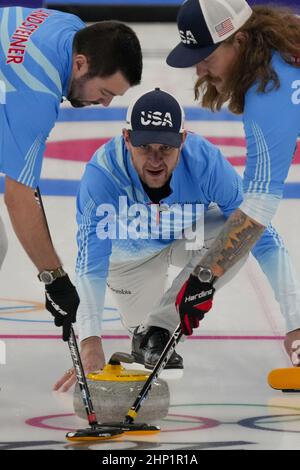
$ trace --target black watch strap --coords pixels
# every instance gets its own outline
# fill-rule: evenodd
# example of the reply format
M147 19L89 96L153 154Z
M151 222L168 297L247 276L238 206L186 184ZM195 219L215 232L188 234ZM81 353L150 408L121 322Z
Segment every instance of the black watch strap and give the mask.
M55 280L66 275L67 274L62 267L60 267L54 270L45 270L39 273L38 275L38 279L46 284L50 284Z

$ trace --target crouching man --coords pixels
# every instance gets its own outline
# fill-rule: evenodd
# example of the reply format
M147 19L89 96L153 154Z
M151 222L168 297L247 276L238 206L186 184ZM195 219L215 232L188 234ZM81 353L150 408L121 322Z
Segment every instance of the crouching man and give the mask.
M184 131L184 112L177 100L171 95L157 88L142 95L129 107L127 115L127 127L121 136L114 138L98 149L87 166L81 182L77 200L78 244L77 271L77 286L81 302L77 319L82 361L86 372L100 369L106 364L101 342L102 318L106 288L110 290L119 308L122 322L132 336L132 353L138 363L144 364L148 368L153 368L178 322L178 316L175 305L176 296L205 252L209 248L230 215L242 202L242 180L216 147L200 136ZM269 226L252 251L271 284L286 320L288 332L300 327L299 303L299 286L294 276L288 253L274 228ZM65 391L76 381L71 368L53 387ZM213 286L218 289L232 278L246 259L243 259ZM174 352L165 368L183 368L183 358ZM167 288L168 269L171 265L182 269L177 276ZM204 234L200 249L191 238L195 236L197 245L204 210ZM274 269L276 262L279 258L281 269ZM283 300L288 295L290 300L288 306Z

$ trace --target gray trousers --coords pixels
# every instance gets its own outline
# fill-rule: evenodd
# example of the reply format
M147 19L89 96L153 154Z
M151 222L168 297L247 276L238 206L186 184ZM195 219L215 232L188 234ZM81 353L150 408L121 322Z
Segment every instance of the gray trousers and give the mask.
M0 215L0 269L2 265L6 255L8 247L8 241L4 224L2 219Z
M179 318L175 306L175 299L180 289L204 254L221 230L226 220L216 205L212 205L205 214L204 247L198 251L186 250L186 240L176 240L167 247L153 256L131 262L110 264L108 280L108 286L120 312L121 320L124 326L132 333L135 327L141 324L145 326L159 326L173 332L179 322ZM215 283L216 291L232 278L246 261L247 255ZM172 282L171 286L167 289L168 270L171 265L182 269Z

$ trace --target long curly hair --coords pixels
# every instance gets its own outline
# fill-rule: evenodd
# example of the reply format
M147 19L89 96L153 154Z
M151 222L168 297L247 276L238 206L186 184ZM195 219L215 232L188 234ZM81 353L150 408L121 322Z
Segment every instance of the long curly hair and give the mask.
M271 63L272 54L274 50L278 51L287 62L299 67L299 64L293 63L292 57L300 57L300 19L290 9L266 6L255 6L251 17L239 31L246 33L247 41L242 42L239 56L231 71L227 85L221 94L216 90L215 86L208 81L206 77L197 80L194 89L195 99L200 101L201 105L214 111L219 110L224 103L228 102L229 110L236 114L240 114L244 112L245 95L248 89L257 81L259 92L265 92L268 84L268 91L280 88L280 80ZM234 35L223 43L230 44L234 41Z

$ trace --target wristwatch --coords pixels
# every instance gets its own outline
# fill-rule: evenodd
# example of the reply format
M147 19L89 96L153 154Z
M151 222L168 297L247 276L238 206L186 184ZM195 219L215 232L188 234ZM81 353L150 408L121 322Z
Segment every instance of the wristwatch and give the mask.
M197 266L194 271L193 273L201 282L206 283L213 283L213 282L215 279L215 277L211 269L206 267L198 266Z
M38 279L42 282L47 285L51 284L52 282L58 278L65 276L67 274L62 267L60 267L54 270L45 270L39 273L38 275Z

